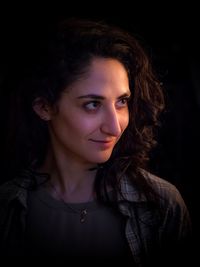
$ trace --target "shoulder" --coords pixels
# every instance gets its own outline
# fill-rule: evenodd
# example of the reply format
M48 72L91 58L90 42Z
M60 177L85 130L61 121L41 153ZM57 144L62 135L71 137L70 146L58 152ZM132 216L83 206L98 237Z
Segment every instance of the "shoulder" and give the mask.
M171 201L171 202L175 201L180 201L182 198L180 193L176 186L166 180L151 173L143 169L141 172L143 179L145 180L152 192L154 192L156 196L159 196L161 200L166 201ZM138 202L142 201L143 202L148 201L145 195L144 191L143 191L136 186L131 181L128 176L124 176L122 180L121 181L121 187L124 198L130 201Z
M144 177L155 193L159 197L161 208L170 208L177 211L180 210L183 212L187 212L187 208L184 200L179 190L175 185L170 182L147 171L143 171L143 173Z
M23 205L26 201L26 200L28 189L31 185L31 180L29 176L27 176L21 175L6 182L0 185L0 205L3 206L7 205L11 202L15 200L19 200Z
M158 217L157 211L159 211L159 215L161 215L162 221L162 225L160 228L160 232L170 233L175 236L178 235L177 239L181 238L186 235L191 235L191 220L189 212L185 202L180 192L175 185L147 171L141 170L144 178L148 184L155 197L154 201L156 205L149 205L150 201L142 191L141 193L141 188L139 191L131 182L127 176L124 183L128 184L126 192L126 198L129 202L133 202L140 205L132 205L138 207L138 211L142 220L149 221L154 212L155 211L156 216L155 221L157 221Z
M0 185L0 205L7 204L14 200L18 200L22 205L26 206L28 191L32 190L41 184L42 184L47 181L47 175L45 174L40 174L30 169L25 169L17 176L11 180Z
M17 185L15 183L15 179L8 181L0 185L0 200L1 202L5 199L9 197L15 192L17 191Z
M182 197L179 190L178 189L175 185L168 181L151 173L147 171L143 170L142 172L144 177L148 183L152 188L155 193L160 196L163 201L167 200L172 202L175 201L182 201Z
M153 194L156 201L160 208L167 213L184 214L188 215L188 211L184 200L180 192L176 186L170 182L149 172L145 170L141 171L143 177L148 185L148 186L150 190ZM122 194L124 198L125 199L131 202L142 203L148 203L149 201L146 196L144 192L136 187L134 185L130 180L129 177L124 177L121 184Z
M16 199L20 196L21 190L19 186L17 185L16 180L17 179L13 179L13 180L6 182L0 186L0 204L2 205L7 203L7 204L11 202L12 200Z
M181 232L181 231L186 233L191 230L191 220L188 208L187 207L182 195L175 185L153 174L148 172L144 172L145 179L147 179L149 183L152 187L154 191L159 197L159 204L162 211L165 216L165 224L166 222L170 228L170 221L171 223L171 228L175 228L176 225L177 227L177 231Z

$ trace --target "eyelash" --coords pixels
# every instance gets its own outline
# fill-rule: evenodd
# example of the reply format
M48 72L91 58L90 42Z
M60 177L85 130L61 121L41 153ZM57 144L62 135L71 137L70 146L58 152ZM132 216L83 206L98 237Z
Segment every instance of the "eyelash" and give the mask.
M119 99L119 101L117 101L123 103L121 104L123 105L118 108L122 108L127 106L129 101L130 101L130 97L129 96ZM125 102L124 103L124 101L125 101Z
M98 110L99 107L100 109L101 103L100 101L93 100L85 103L84 102L83 108L88 112L94 112ZM122 103L117 106L118 109L123 109L121 108L127 107L128 103L130 99L130 97L128 96L123 98L122 98L117 101L117 104L121 102ZM88 105L93 105L92 107Z
M98 101L91 101L84 103L84 105L83 106L85 110L89 112L96 111L100 105L101 103ZM94 107L94 106L93 107L89 107L89 105L91 105L98 105Z

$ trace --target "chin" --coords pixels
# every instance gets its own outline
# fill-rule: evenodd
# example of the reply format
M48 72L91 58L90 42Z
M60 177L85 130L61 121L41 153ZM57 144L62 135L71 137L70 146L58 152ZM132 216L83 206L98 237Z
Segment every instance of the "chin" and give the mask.
M92 153L88 156L90 157L87 157L87 161L93 164L101 164L107 162L110 158L112 154L112 151L109 151L108 153L108 150L106 154L105 150L103 153Z
M104 163L108 161L111 155L110 155L106 157L100 157L96 158L96 159L95 163L100 164ZM94 158L93 159L94 161Z

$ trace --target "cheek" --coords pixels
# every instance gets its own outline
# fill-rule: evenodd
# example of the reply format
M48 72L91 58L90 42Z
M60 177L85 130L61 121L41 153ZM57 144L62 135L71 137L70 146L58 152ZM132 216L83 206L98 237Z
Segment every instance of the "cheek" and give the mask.
M76 133L75 132L81 136L87 135L91 133L97 129L98 127L98 120L87 119L83 117L82 117L77 120L71 121L70 122L69 124L68 124L74 133Z
M120 120L121 120L121 124L120 122L121 125L122 132L123 131L128 127L129 121L129 113L128 112L126 113L122 116Z

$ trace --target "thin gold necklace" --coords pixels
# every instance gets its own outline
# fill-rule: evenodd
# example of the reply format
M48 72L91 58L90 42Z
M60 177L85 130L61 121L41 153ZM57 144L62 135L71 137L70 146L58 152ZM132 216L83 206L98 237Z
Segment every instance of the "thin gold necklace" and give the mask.
M76 209L72 207L69 203L65 202L65 200L61 197L56 188L54 185L54 184L51 183L51 181L49 181L49 184L57 196L59 200L60 200L71 210L75 213L80 215L80 222L83 223L85 222L88 212L88 208L86 207L82 209Z

